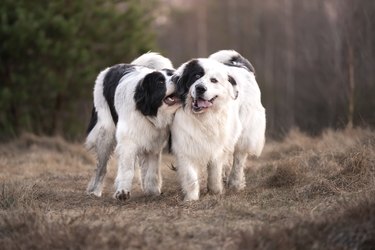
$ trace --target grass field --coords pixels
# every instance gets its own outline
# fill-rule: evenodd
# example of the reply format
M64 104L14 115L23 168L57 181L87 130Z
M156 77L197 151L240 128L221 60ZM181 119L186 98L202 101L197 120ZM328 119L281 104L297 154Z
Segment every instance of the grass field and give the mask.
M85 195L85 189L94 168L94 158L79 144L72 144L58 138L47 138L25 135L12 142L0 144L0 249L223 249L375 249L375 132L365 128L339 132L327 131L317 138L312 138L294 130L281 142L268 141L261 158L248 160L246 172L247 188L239 193L228 191L222 196L212 196L205 192L205 178L201 180L201 200L184 204L175 171L170 169L171 156L165 154L163 164L163 194L159 197L143 197L138 179L133 182L132 198L124 203L112 199L116 160L111 160L102 198L93 197Z

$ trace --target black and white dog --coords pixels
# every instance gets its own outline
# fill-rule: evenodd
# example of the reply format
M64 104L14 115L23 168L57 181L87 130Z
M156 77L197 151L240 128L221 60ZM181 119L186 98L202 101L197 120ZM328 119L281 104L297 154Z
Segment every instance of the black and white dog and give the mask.
M116 154L118 158L118 169L115 184L115 198L121 200L129 199L130 195L135 166L138 159L141 169L142 186L145 194L160 195L162 182L159 167L162 150L168 140L169 132L169 127L172 122L175 112L181 105L175 94L175 85L169 80L174 70L170 60L156 53L146 53L129 64L119 64L108 68L99 73L95 83L94 92L94 106L86 140L86 146L95 152L97 159L96 172L88 186L87 192L101 197L104 176L105 176L107 163L116 144Z
M233 166L228 180L229 186L238 190L245 186L243 168L248 154L259 155L263 149L265 129L265 110L260 101L260 93L259 88L255 80L254 71L250 63L235 51L220 51L205 59L194 59L184 64L177 69L171 80L177 84L177 92L183 103L183 108L177 111L171 128L173 144L172 149L176 156L178 173L185 196L184 201L199 200L199 174L200 170L207 167L208 176L207 185L210 192L218 195L223 192L222 176L223 164L227 162L229 158L233 155Z

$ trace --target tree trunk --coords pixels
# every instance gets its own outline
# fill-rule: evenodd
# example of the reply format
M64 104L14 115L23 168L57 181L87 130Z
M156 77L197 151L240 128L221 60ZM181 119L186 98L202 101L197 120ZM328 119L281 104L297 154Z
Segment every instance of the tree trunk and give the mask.
M348 100L349 104L348 111L348 122L347 127L348 129L352 129L353 128L354 110L354 95L355 87L354 68L354 61L353 48L351 43L349 41L348 48L348 57L349 83L349 96Z

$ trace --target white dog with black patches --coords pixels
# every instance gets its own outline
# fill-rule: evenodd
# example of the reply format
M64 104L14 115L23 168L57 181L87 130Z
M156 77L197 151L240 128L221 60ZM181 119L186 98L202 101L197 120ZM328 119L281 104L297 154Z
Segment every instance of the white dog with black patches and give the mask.
M254 76L254 71L250 63L236 52L221 51L213 55L208 59L194 59L184 64L177 69L172 79L177 85L177 92L183 103L183 108L177 110L171 130L172 134L172 148L177 160L177 169L185 196L184 201L199 200L199 171L207 167L207 186L210 193L221 194L223 190L222 175L223 164L227 162L228 156L233 155L233 166L228 180L229 186L237 190L242 189L245 185L243 169L248 154L259 155L263 149L265 129L265 111L260 101L260 92ZM227 57L227 53L235 56Z
M239 117L237 97L239 93L235 82L228 72L226 66L212 59L194 59L182 65L175 73L173 79L177 84L177 92L183 101L183 108L177 111L171 128L172 136L172 150L176 157L178 174L185 194L185 201L196 200L199 198L199 171L207 166L208 176L207 186L210 192L216 194L221 194L223 189L222 180L222 170L227 154L233 152L235 144L240 136L241 128Z
M116 144L116 154L118 158L118 169L115 184L115 198L121 200L129 199L130 195L135 166L138 159L141 169L142 186L145 194L160 195L162 182L159 168L162 150L168 140L169 132L169 126L172 122L175 111L181 106L175 94L175 86L169 79L172 75L174 70L170 60L156 53L146 53L129 64L119 64L101 71L96 80L94 90L94 106L86 140L86 146L94 151L97 157L97 163L96 172L88 186L87 192L98 196L102 195L103 180L106 173L107 163Z

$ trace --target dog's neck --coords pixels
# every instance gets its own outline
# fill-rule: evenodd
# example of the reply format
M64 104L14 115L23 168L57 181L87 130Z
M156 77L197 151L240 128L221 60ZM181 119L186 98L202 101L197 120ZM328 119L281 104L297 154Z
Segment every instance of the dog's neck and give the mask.
M191 109L187 110L187 112L191 120L199 126L195 127L205 131L206 131L207 134L211 134L211 133L215 134L219 133L221 128L225 126L222 125L227 123L229 118L229 108L225 107L227 108L222 108L213 112L212 110L206 110L205 112L201 113L194 113Z
M157 129L165 129L169 127L173 119L173 115L172 114L170 115L156 116L150 117L152 116L146 116L146 120L154 127ZM163 117L163 119L160 119L160 117Z

